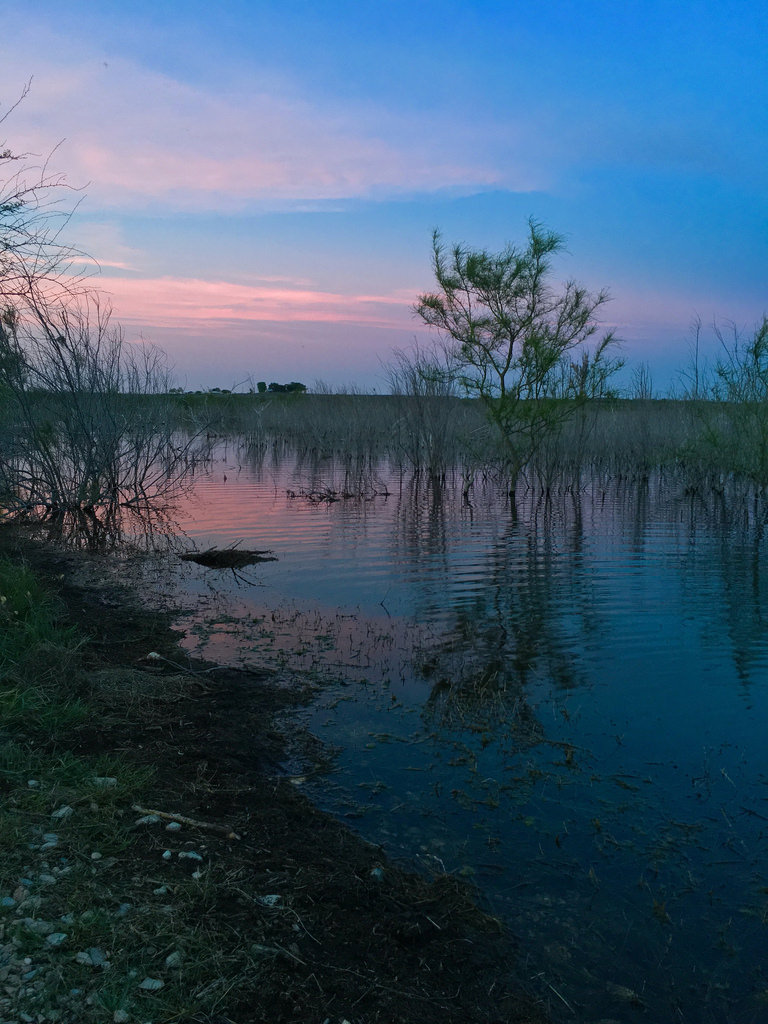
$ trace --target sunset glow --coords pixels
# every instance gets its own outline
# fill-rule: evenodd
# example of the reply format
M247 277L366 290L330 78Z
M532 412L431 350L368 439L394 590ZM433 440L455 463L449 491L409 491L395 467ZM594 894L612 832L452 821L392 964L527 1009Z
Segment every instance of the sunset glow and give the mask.
M611 291L604 319L624 340L629 365L646 362L662 391L686 362L690 320L728 319L748 331L767 309L768 83L760 41L768 35L768 12L759 5L681 2L573 3L430 2L229 3L219 12L202 3L70 4L65 21L51 0L29 6L13 0L5 6L4 36L15 41L0 65L0 117L32 78L30 93L3 126L3 142L66 174L79 204L67 230L100 269L99 281L130 338L151 339L166 348L183 385L226 387L265 366L276 376L381 387L383 361L425 334L410 312L419 292L431 289L430 234L438 226L447 240L495 249L523 238L530 215L565 236L569 253L556 265L557 276Z

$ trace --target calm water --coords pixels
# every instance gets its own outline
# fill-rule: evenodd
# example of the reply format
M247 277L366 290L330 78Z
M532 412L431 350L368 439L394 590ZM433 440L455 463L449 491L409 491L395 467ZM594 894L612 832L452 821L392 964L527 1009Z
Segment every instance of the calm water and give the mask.
M516 511L491 483L477 486L469 506L451 485L440 493L379 468L364 500L311 501L301 493L315 488L352 489L339 467L308 468L294 459L250 462L232 448L199 480L181 525L197 544L272 549L278 559L235 574L185 566L178 584L199 602L200 615L189 620L190 644L221 660L285 663L324 682L306 717L313 733L338 750L335 771L307 785L314 799L392 854L430 870L456 871L474 882L491 912L505 919L521 941L520 972L560 1021L768 1022L768 558L761 526L742 513L710 507L657 480L645 485L592 482L580 495L561 494L548 503L519 495Z

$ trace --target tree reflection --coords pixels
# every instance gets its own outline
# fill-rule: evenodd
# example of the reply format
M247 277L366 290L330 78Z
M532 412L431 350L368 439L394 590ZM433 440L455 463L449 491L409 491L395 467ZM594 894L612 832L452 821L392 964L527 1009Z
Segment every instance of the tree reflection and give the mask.
M17 515L13 519L13 528L22 529L27 537L75 550L103 553L119 551L136 553L178 550L185 544L176 522L174 506L166 504L161 506L145 502L127 504L111 503L92 510L68 510L46 511L26 517Z

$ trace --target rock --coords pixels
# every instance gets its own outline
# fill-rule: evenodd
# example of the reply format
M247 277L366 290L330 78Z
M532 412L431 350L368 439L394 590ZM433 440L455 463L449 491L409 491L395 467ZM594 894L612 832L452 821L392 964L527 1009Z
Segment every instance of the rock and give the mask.
M55 819L65 819L69 817L74 813L74 809L68 805L63 805L53 812L51 813L51 817Z
M196 861L202 862L204 858L199 854L193 851L180 851L178 854L179 859L188 859Z
M163 860L169 861L172 857L172 853L170 850L166 850L162 855Z
M134 824L137 826L147 824L154 824L158 823L161 819L156 815L150 814L142 817L136 820Z
M168 955L165 960L165 966L171 968L180 966L182 960L182 956L181 952L177 950Z
M113 777L93 777L92 781L97 786L103 788L113 788L117 786L117 778Z
M97 861L102 859L102 854L98 851L93 851L90 856L92 861Z
M146 991L156 991L162 989L165 983L160 979L147 977L139 983L139 988Z
M98 947L91 947L85 951L81 951L77 953L75 958L77 962L87 966L107 968L111 962L107 960L103 950Z
M29 931L41 936L48 936L55 931L55 926L50 922L29 917L24 917L22 923Z
M47 936L46 940L45 940L48 945L55 947L62 945L66 941L68 937L67 933L59 932L53 932Z
M175 832L179 831L182 827L180 823L175 821L170 821L166 826L166 831Z
M279 894L269 894L261 897L257 897L258 902L267 907L274 907L280 905L282 898Z
M114 1024L125 1024L130 1020L130 1016L125 1010L119 1009L114 1012L113 1016L113 1020Z

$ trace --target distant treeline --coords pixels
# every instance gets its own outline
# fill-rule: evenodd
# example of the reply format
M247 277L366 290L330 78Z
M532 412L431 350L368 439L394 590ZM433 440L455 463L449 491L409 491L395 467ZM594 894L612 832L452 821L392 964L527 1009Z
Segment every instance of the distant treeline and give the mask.
M275 382L268 383L261 381L256 384L256 388L250 387L248 393L254 394L256 390L259 394L272 393L306 393L308 389L306 385L300 382L294 381L287 384L282 384ZM185 392L189 394L233 394L232 389L214 387L206 390L201 389ZM185 394L184 388L176 387L170 389L169 394Z

